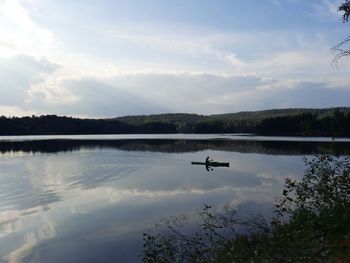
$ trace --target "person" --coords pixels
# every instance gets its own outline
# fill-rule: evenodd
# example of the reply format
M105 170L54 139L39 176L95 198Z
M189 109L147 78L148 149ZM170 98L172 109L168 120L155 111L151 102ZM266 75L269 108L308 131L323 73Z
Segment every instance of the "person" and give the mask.
M207 156L205 160L206 163L212 162L212 158L211 160L209 156Z
M210 162L214 161L211 159L210 158L208 155L205 160L206 165L206 169L208 172L213 170L214 169L210 166Z

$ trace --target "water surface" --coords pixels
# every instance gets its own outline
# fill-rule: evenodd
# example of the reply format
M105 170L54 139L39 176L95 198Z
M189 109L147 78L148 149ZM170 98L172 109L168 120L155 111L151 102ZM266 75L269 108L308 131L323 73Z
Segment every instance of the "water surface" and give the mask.
M237 137L230 135L147 135L93 136L39 136L3 137L0 141L0 262L136 262L142 260L138 256L142 248L142 233L153 226L161 218L174 215L187 214L194 219L204 203L211 204L219 208L229 203L235 205L240 212L250 211L269 215L275 198L281 195L284 177L301 178L304 168L303 158L320 153L327 153L339 155L349 154L349 140L334 142L329 138L282 138L273 137L265 138L243 135ZM230 162L230 168L216 168L208 173L203 166L192 166L190 161L203 161L208 155L216 161Z

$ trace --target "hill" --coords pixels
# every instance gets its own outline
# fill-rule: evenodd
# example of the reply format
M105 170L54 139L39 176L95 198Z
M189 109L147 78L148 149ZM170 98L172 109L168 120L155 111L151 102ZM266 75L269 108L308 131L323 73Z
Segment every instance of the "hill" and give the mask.
M175 125L177 132L184 133L252 133L266 135L287 135L340 136L349 136L350 107L337 107L333 108L316 109L300 108L275 109L259 111L247 111L234 113L207 115L203 115L180 113L151 115L126 116L112 119L131 125L141 125L155 122L166 123Z
M152 115L128 116L106 119L83 119L61 116L52 115L23 117L0 117L0 135L42 135L46 134L50 135L67 134L126 134L149 133L251 133L260 135L303 136L350 136L350 107L318 109L297 108L295 109L276 109L260 111L250 111L234 113L209 115L204 115L181 113L175 113Z

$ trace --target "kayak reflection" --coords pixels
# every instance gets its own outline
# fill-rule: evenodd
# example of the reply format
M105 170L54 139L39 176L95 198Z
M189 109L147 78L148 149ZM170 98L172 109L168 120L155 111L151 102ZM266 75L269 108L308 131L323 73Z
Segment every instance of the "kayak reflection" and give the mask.
M191 162L192 165L204 165L207 171L212 171L213 169L213 167L229 167L229 163L227 162L219 162L213 161L208 155L205 160L205 162Z

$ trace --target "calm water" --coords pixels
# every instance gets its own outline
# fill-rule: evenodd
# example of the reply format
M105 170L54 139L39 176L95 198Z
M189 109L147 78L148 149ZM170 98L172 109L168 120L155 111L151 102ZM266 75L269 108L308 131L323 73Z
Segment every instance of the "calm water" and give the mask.
M173 215L186 214L195 218L196 212L202 208L203 203L211 204L219 208L229 203L234 204L241 213L249 211L269 215L274 200L281 195L283 181L286 176L300 179L305 168L303 158L319 153L329 153L338 155L349 154L350 140L344 139L331 143L329 138L288 138L221 135L167 135L125 136L71 136L1 137L0 142L0 262L136 262L142 260L138 256L142 248L142 233L153 226L159 219ZM216 168L208 173L203 166L192 166L190 161L203 161L208 155L216 161L230 162L230 168Z

